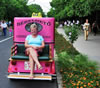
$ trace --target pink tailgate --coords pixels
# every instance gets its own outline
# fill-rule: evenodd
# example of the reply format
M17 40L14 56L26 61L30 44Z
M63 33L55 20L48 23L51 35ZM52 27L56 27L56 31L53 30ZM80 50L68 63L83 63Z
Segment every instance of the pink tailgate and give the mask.
M54 41L55 43L54 38L54 20L55 22L54 18L33 18L29 17L19 18L15 17L17 18L14 18L14 44L17 44L22 42L23 43L24 43L26 36L30 34L30 26L33 22L34 23L38 25L38 34L43 36L43 37L45 41L45 43L50 44L51 46L52 56L52 60L54 56ZM17 61L12 62L14 61L10 61L9 68L8 66L8 71L9 73L16 72L30 72L30 66L28 61L19 61L15 60ZM45 73L54 74L55 72L55 65L54 61L52 62L40 61L42 62L40 62L43 67L43 70L38 70L37 65L35 68L34 72L37 73Z
M14 42L24 42L26 37L26 36L30 34L30 29L29 28L32 23L34 23L38 25L38 34L43 36L44 39L46 43L53 43L54 41L54 18L31 18L25 17L27 18L14 18Z
M13 61L15 62L11 61L10 60L10 64L8 68L9 68L8 71L9 73L16 72L30 72L30 66L29 61ZM54 69L55 65L53 61L52 63L46 62L41 62L41 64L43 68L42 70L38 70L38 67L35 65L34 73L45 73L54 74L55 72L55 67Z

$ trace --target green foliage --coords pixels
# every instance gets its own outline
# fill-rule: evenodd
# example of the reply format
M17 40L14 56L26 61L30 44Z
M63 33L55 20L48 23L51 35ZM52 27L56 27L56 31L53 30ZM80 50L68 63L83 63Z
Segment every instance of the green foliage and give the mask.
M78 38L80 29L80 26L74 25L70 26L66 26L64 27L66 35L67 35L71 43L74 43L74 40L75 42Z
M55 22L55 28L58 28L59 24L58 22Z
M53 9L54 9L54 14L55 12L54 16L53 13L52 16L53 16L57 19L56 20L60 21L58 20L64 19L70 17L74 17L72 16L76 17L74 16L79 17L84 17L89 15L93 12L98 11L96 10L100 10L100 0L95 0L97 1L93 0L52 0L52 2L50 4ZM52 13L52 8L48 14L48 17L50 13Z
M74 70L75 69L86 71L91 69L96 70L97 66L97 63L92 61L88 60L88 57L84 55L80 54L76 55L71 54L73 55L67 53L67 51L64 51L58 54L58 59L59 67L65 69L65 68L68 69L69 69L69 68Z
M62 52L59 54L58 55L59 58L58 59L59 67L64 68L62 67L67 68L72 68L72 67L74 63L74 62L72 58L69 54L64 51L65 52Z
M74 45L71 45L68 41L67 42L65 38L63 38L63 36L58 34L56 30L55 33L55 46L57 54L58 54L64 51L67 51L69 55L72 53L75 55L79 54L79 52L72 46Z
M37 13L41 12L43 17L46 15L44 14L43 10L40 5L34 4L28 6L29 10L28 14L29 12L29 16L31 16L33 12Z
M100 0L96 0L96 3L95 10L100 10Z
M0 19L3 18L4 18L5 12L4 12L6 9L4 5L5 1L4 0L0 0Z
M100 86L100 84L97 84L100 82L99 78L100 80L100 76L97 72L96 74L97 66L97 64L95 62L89 61L87 56L79 54L80 55L76 55L73 59L65 50L63 53L62 51L59 55L58 53L58 65L60 69L60 71L62 75L63 83L63 87L67 88L68 86L68 88L71 87L71 88L74 87L80 87L78 88L82 87L86 87L85 86L90 88L97 87L99 88Z
M47 14L48 17L55 17L55 13L56 14L54 9L52 7L49 12Z
M27 2L29 0L0 0L0 20L4 19L8 20L12 20L13 22L14 17L31 17L33 12L41 12L44 17L44 13L42 9L39 5L33 4L35 5L29 5L28 7Z
M80 54L77 50L75 50L73 46L64 39L62 35L59 35L56 31L55 34L56 32L55 37L55 46L58 57L58 66L60 70L62 76L62 80L63 88L99 88L100 86L100 75L97 71L98 67L97 69L97 63L92 61L88 60L88 57L85 55ZM73 52L74 50L74 54Z
M88 61L88 57L84 55L78 54L80 55L76 55L74 59L75 63L76 64L78 64L75 66L81 70L88 70L92 68L93 69L97 68L97 63L89 60Z
M27 5L26 7L27 1L25 0L1 0L1 2L3 2L1 6L0 4L1 11L2 13L0 13L1 16L2 14L3 13L4 13L2 17L0 18L3 19L14 20L12 19L16 16L26 16ZM2 8L3 8L3 9L2 10Z

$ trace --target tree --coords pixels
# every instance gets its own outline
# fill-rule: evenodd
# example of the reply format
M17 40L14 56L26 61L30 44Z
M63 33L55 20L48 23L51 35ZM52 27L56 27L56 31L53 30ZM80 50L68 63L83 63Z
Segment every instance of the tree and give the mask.
M5 13L6 9L4 5L5 1L4 0L0 0L0 19L4 18Z
M41 12L43 17L46 15L44 14L43 10L40 5L34 4L28 6L29 8L29 16L31 16L33 12L37 13Z
M27 13L26 11L27 11L28 6L26 5L27 4L27 0L2 0L0 2L1 5L0 5L0 9L2 13L0 13L0 14L2 17L0 19L7 19L7 20L13 20L14 17L16 16L26 16L26 13ZM2 15L3 15L3 16Z
M56 14L54 9L52 7L49 12L48 11L47 16L52 17L56 16L54 15Z
M52 0L51 4L50 2L51 7L55 9L55 13L54 17L59 20L66 18L75 16L78 17L85 17L91 15L92 13L93 12L97 10L100 10L100 0ZM52 13L52 8L48 14L48 17L51 11Z
M41 7L40 6L35 4L36 5L32 5L28 6L27 3L28 0L0 0L0 20L1 20L5 19L9 21L9 20L13 21L14 17L31 17L33 12L35 11L36 12L41 12L43 15L44 17L44 13Z

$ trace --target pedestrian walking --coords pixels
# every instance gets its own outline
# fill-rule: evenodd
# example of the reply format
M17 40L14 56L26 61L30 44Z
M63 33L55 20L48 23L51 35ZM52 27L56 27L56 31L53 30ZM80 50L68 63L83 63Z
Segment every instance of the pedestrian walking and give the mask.
M65 27L67 24L66 20L64 23Z
M90 29L90 23L88 23L88 19L86 19L86 21L83 26L84 32L85 41L86 40L88 40L88 36Z
M12 22L10 21L8 22L9 28L11 26Z
M80 23L78 19L76 22L77 25Z
M98 30L98 26L96 21L94 21L92 25L92 29L94 33L94 36L96 36Z
M3 20L1 24L1 27L3 31L4 36L6 36L7 29L8 27L5 21Z
M9 36L12 36L12 32L13 32L12 26L10 26L9 31Z

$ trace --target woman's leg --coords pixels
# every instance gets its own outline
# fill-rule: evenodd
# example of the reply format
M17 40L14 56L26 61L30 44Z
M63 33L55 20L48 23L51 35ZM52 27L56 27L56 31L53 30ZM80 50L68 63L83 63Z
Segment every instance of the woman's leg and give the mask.
M97 33L97 28L95 28L95 37Z
M37 65L39 69L43 69L42 68L38 60L37 54L36 50L32 48L28 48L27 50L29 54L33 60Z
M30 78L33 78L35 76L33 75L34 73L33 74L35 64L30 54L29 57L30 69L31 67L30 71L31 69L30 74Z
M84 30L84 37L86 41L86 30Z
M6 36L6 30L8 29L4 28L3 31L4 32L4 36Z
M30 50L30 54L33 59L37 65L39 69L41 69L41 65L38 60L37 53L35 49L31 48Z
M88 40L88 35L89 31L87 29L86 34L86 40Z
M95 29L93 27L93 32L95 36Z

